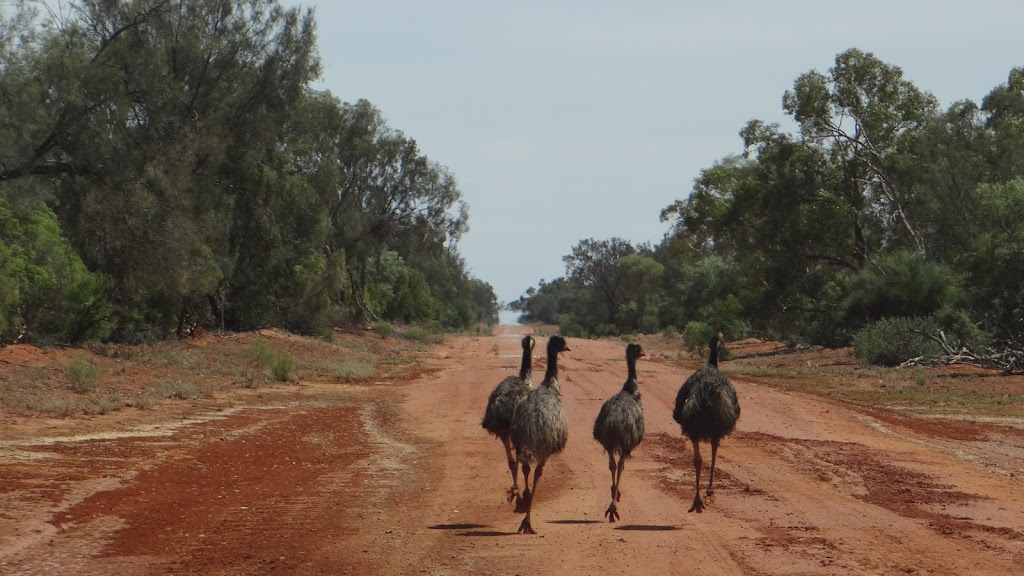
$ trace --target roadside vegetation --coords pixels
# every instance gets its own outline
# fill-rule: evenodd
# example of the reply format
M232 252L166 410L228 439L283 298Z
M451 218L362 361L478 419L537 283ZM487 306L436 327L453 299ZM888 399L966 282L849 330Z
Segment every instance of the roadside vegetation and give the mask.
M421 150L415 139L387 123L384 113L368 101L345 102L314 86L321 72L314 12L275 0L131 0L123 2L7 2L0 13L0 286L0 343L75 344L84 342L147 343L209 331L238 332L274 327L326 339L334 326L363 322L417 324L458 331L497 321L498 303L491 285L470 275L457 245L469 225L469 214L454 174ZM291 379L286 356L270 359L275 379Z
M196 405L230 405L235 394L257 393L268 397L298 393L311 385L324 386L323 393L330 394L334 385L368 385L400 374L416 365L427 347L422 341L400 338L381 339L370 331L336 332L328 339L305 337L277 330L264 330L259 332L210 335L180 341L168 340L144 344L95 344L80 348L40 347L29 345L11 345L0 350L0 412L30 416L71 417L102 414L120 410L152 410L178 406L184 413L194 410Z
M671 229L660 243L636 245L620 238L580 240L564 258L566 275L539 283L510 305L524 320L556 324L570 337L599 337L629 332L683 334L688 346L697 346L697 334L721 329L731 341L752 336L798 345L855 346L862 362L890 365L933 354L1024 373L1024 127L1024 67L1008 70L1007 82L994 87L979 103L964 99L942 108L936 98L907 80L899 67L855 48L836 54L834 68L802 74L782 96L783 108L797 132L755 119L740 128L737 151L703 170L687 194L660 212Z

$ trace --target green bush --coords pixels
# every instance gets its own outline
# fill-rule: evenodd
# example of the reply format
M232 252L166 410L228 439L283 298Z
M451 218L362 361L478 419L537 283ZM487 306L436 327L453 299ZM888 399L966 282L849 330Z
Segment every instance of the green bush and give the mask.
M294 360L286 354L275 349L261 339L254 342L252 349L254 356L268 368L273 379L280 382L287 382L292 380L294 376Z
M388 338L394 334L394 329L390 323L383 321L377 321L373 326L373 331L377 334L383 338Z
M939 327L936 321L930 317L896 317L882 319L869 324L855 333L853 339L853 344L856 356L862 363L886 366L896 366L911 358L940 354L943 349L930 336L938 333Z
M294 376L294 360L288 355L282 353L271 360L269 367L273 378L279 382L288 382L292 380Z
M566 337L583 338L589 338L590 334L572 314L563 314L559 316L558 321L559 328L561 335Z
M95 390L99 381L99 377L97 368L90 358L84 356L77 356L64 365L64 371L69 383L69 388L76 393L86 393Z
M112 308L106 297L112 285L107 277L90 271L62 232L53 211L41 204L10 210L4 197L0 194L0 279L0 335L8 339L23 325L28 325L30 338L38 342L77 343L87 339L103 339L109 335L112 327L109 321Z
M699 351L702 353L706 350L707 345L714 333L713 329L709 325L702 322L691 321L686 324L683 333L683 343L685 348L690 352Z
M929 316L944 308L953 307L962 297L953 271L946 265L927 261L914 252L904 251L879 257L875 266L868 266L851 277L844 305L846 324L856 325L884 318Z

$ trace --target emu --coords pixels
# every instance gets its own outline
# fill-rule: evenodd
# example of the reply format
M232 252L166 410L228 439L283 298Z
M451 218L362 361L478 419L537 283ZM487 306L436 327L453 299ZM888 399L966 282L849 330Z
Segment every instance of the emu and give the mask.
M672 417L680 425L682 433L690 439L693 449L693 460L695 471L695 495L693 503L688 512L702 512L706 506L700 495L700 479L702 462L699 447L701 439L711 444L711 461L708 485L706 495L710 502L713 498L713 481L717 451L721 438L730 434L734 429L740 414L740 408L735 390L731 382L717 369L722 333L718 332L711 338L708 365L701 368L688 377L677 393Z
M518 406L512 420L511 435L517 461L521 463L524 482L524 492L516 501L515 511L526 514L518 529L519 533L537 534L531 523L532 501L536 495L537 483L542 475L544 466L549 457L562 451L568 440L568 423L561 401L560 386L558 382L558 354L569 350L564 338L556 335L551 337L547 344L547 366L544 379ZM531 464L535 465L531 485L530 476Z
M518 467L512 452L511 437L511 427L513 416L518 405L532 390L532 353L535 343L534 337L526 336L522 339L522 357L519 375L505 377L490 393L481 425L486 430L501 440L506 454L508 467L513 480L512 485L507 491L507 498L509 503L519 495L518 482Z
M608 454L611 477L611 502L605 514L609 522L614 522L619 519L617 504L621 496L621 479L625 461L642 440L644 433L644 418L637 381L636 366L637 359L646 356L641 346L634 343L626 346L627 378L621 390L604 402L594 423L593 436L603 447Z

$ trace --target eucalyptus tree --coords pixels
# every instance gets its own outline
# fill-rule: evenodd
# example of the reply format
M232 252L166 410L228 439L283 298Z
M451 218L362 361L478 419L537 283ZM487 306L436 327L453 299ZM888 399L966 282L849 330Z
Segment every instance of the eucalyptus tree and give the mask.
M908 190L898 187L892 175L893 160L911 135L936 113L938 104L934 96L920 90L904 77L901 68L883 62L872 54L853 48L836 55L834 66L825 74L814 70L797 77L793 89L783 95L783 108L798 123L803 139L827 148L843 169L843 184L851 206L860 211L862 219L873 219L881 224L885 236L881 240L884 246L906 243L922 254L926 248L913 216L907 211ZM860 256L866 260L871 255L866 253Z

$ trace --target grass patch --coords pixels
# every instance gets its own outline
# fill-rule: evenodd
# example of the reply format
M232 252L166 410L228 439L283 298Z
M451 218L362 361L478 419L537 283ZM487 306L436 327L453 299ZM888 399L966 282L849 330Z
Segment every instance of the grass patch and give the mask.
M404 334L405 338L418 342L426 344L440 344L444 342L444 334L419 326L411 326Z
M194 383L188 380L177 379L158 381L148 387L147 394L164 399L169 399L188 400L211 395L208 390L204 392Z
M334 375L341 380L347 382L366 380L376 376L377 372L375 364L367 360L358 358L347 358L335 362Z

